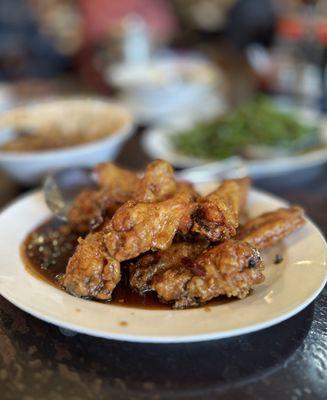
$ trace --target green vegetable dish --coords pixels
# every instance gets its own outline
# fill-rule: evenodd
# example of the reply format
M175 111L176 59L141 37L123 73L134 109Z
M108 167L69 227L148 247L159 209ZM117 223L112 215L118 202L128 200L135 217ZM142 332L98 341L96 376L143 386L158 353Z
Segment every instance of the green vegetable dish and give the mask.
M300 153L321 145L318 127L300 122L294 114L282 112L268 99L264 97L243 105L231 112L206 122L201 122L186 130L174 133L171 139L176 150L182 154L200 158L217 160L237 155L251 157L251 149L268 149L273 152L286 153Z

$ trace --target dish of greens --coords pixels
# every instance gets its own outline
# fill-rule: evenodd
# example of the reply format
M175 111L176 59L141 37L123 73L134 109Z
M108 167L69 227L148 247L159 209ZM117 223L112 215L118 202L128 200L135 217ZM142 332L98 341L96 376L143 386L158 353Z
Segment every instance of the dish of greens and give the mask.
M209 121L199 122L189 128L176 132L170 136L171 143L176 151L182 155L195 157L203 159L221 160L236 155L240 155L246 158L261 158L269 155L302 153L322 146L318 126L304 122L294 113L282 111L270 100L264 97L260 97L239 107L232 111Z

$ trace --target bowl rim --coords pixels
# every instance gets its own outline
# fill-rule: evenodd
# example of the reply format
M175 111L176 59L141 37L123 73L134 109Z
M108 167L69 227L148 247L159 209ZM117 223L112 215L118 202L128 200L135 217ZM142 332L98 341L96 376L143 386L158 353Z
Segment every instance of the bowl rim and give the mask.
M28 151L24 152L6 151L0 151L0 161L23 161L37 158L40 160L56 157L63 158L73 153L74 155L86 153L95 149L104 144L115 143L120 141L130 136L133 132L135 118L128 108L117 102L106 100L100 97L88 97L84 98L70 97L69 98L51 99L45 99L44 101L49 104L81 101L99 101L104 102L109 106L113 106L119 109L125 114L123 124L109 135L99 139L82 144L78 144L73 146L58 148L42 151ZM25 106L33 108L39 104L43 107L44 103L32 102Z
M151 92L161 94L162 88L175 88L177 84L182 85L183 89L190 87L196 88L204 90L213 87L221 88L224 79L221 68L213 63L211 59L198 52L191 51L185 53L165 52L154 57L152 61L147 65L141 65L139 68L147 69L149 66L155 69L160 69L164 65L174 69L180 74L182 69L187 69L206 68L212 75L209 80L205 81L198 79L188 79L184 80L179 78L169 79L163 84L159 84L152 80L145 79L130 81L126 81L126 76L130 70L134 68L132 64L117 63L105 68L105 78L107 82L112 82L118 88L124 92L129 94L140 91Z

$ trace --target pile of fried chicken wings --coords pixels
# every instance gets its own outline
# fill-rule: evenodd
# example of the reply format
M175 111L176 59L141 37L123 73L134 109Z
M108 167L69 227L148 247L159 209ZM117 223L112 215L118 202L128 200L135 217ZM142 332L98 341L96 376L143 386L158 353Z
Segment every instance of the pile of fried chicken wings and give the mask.
M142 294L152 291L156 293L160 301L171 304L173 308L185 308L199 306L218 296L245 298L255 286L264 281L264 267L259 251L274 244L304 224L303 210L298 207L285 208L259 216L241 226L239 221L246 204L250 183L249 178L226 180L213 192L204 197L198 194L191 183L176 181L173 169L168 162L157 160L149 164L142 176L108 163L99 164L95 169L98 186L97 190L86 190L77 197L70 211L69 222L73 229L81 234L75 253L69 260L63 280L63 286L71 295L102 300L110 300L113 292L125 273L128 277L130 288Z

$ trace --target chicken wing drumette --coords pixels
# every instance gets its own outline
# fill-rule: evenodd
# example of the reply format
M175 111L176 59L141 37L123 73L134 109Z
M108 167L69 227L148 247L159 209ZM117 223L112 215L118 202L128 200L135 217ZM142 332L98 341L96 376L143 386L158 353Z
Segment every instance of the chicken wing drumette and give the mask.
M249 178L242 178L244 179L225 180L219 188L207 196L198 201L198 206L193 216L194 224L192 231L200 234L209 240L215 242L227 239L235 236L237 228L239 224L239 214L245 204L250 183Z
M69 260L63 280L63 285L67 291L76 296L81 297L90 297L105 300L110 299L113 290L120 280L121 276L120 267L120 263L113 259L108 253L103 243L103 235L99 232L91 233L84 239L79 238L79 243L75 252Z

